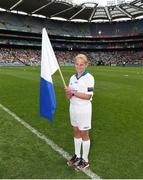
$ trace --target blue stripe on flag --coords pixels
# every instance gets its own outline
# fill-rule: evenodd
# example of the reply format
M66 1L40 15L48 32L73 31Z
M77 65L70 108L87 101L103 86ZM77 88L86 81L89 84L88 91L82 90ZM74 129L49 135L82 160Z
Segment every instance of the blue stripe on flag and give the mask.
M53 84L49 82L42 78L41 77L40 84L40 115L43 117L49 119L52 123L53 115L55 113L56 107L56 100Z

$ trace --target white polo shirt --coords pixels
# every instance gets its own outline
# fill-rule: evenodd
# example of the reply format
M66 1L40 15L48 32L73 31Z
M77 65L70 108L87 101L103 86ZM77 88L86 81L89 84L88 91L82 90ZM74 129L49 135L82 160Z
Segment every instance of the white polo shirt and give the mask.
M77 74L73 75L70 79L69 86L74 92L79 92L92 95L93 97L94 83L94 77L89 73L87 72L89 71L84 71L82 75L81 75L78 79ZM75 96L73 96L70 100L70 102L71 104L80 105L88 104L92 99L92 96L90 100L81 99Z

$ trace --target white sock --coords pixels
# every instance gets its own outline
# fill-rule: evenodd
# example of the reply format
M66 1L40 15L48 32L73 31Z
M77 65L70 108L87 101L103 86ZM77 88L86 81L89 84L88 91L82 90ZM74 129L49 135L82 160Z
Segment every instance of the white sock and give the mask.
M90 148L90 140L86 140L88 141L82 141L83 154L82 158L87 162L88 162L88 156Z
M77 155L78 158L82 157L81 156L81 150L82 138L74 138L75 154Z

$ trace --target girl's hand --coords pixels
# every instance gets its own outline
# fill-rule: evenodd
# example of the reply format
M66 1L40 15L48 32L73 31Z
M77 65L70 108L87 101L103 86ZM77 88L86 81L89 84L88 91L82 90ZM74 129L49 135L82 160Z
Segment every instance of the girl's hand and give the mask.
M71 98L73 93L70 87L66 87L65 90L66 95L69 100Z

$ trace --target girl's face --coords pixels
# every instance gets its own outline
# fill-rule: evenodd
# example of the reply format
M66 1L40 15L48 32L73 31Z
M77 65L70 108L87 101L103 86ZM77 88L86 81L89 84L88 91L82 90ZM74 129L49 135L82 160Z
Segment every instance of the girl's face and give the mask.
M75 63L75 67L78 74L80 74L85 71L85 70L87 66L87 65L83 59L79 58L77 59L76 59Z

